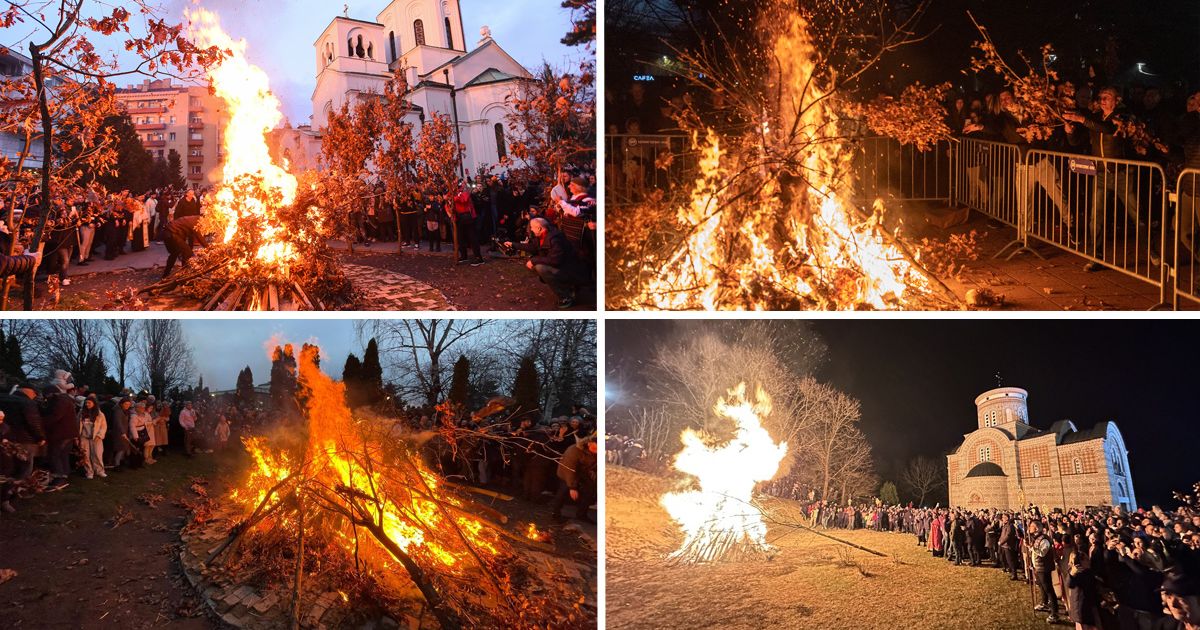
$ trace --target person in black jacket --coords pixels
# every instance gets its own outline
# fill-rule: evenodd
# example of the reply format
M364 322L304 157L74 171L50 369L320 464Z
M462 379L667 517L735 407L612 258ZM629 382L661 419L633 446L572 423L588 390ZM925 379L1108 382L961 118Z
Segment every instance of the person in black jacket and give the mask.
M505 247L518 249L533 254L526 264L527 268L535 272L555 293L560 299L558 308L569 308L575 304L575 296L576 290L586 277L574 248L565 235L543 218L535 218L530 221L531 241L513 244L510 240L505 243Z
M51 490L61 489L67 486L67 481L71 468L71 454L75 443L80 433L80 425L74 400L68 393L70 385L55 378L55 383L44 389L45 403L43 415L49 452L48 456L52 477Z
M169 276L177 259L181 261L181 266L186 269L189 261L193 254L192 241L197 242L202 248L207 246L205 239L198 226L201 217L197 215L190 215L170 221L164 230L164 241L169 254L162 278Z
M192 216L200 216L201 212L201 204L197 197L194 189L189 189L183 197L178 201L174 207L174 220L178 220L185 217Z
M27 479L33 472L34 458L47 443L40 410L35 402L36 392L31 386L23 385L14 388L11 394L0 396L0 409L5 415L5 420L10 429L7 439L26 451L27 456L21 463L21 468L16 476L18 480Z

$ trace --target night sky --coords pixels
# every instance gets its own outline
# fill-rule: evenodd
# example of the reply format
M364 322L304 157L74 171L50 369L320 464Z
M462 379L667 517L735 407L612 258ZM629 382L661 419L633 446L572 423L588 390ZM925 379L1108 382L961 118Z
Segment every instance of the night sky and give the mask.
M862 428L873 446L882 476L919 454L939 458L959 444L963 435L977 428L974 398L997 384L997 372L1003 385L1027 389L1031 424L1044 430L1059 419L1070 419L1083 431L1104 420L1116 421L1126 441L1138 503L1171 503L1172 490L1188 490L1200 477L1200 406L1196 399L1200 368L1196 360L1200 334L1195 321L1133 320L817 320L810 323L828 347L826 360L815 376L862 401ZM667 337L671 322L609 321L607 325L609 380L617 370L631 384L654 343Z

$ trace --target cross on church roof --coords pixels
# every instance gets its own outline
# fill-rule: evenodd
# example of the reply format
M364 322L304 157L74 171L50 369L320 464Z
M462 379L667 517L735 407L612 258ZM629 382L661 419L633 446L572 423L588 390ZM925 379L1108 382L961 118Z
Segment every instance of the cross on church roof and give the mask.
M349 9L348 4L344 4L343 11L344 9L344 17L348 17L348 11Z

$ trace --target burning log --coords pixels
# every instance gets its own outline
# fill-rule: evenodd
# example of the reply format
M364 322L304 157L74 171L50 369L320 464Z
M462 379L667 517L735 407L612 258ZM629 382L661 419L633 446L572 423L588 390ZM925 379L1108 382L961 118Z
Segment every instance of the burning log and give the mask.
M303 566L329 565L337 557L381 592L398 593L413 585L443 628L470 626L535 627L581 621L578 594L562 592L570 580L563 575L535 576L529 573L519 550L530 549L555 554L553 546L506 529L504 525L482 515L496 513L445 489L444 482L425 466L409 444L384 423L354 417L345 404L345 388L322 373L317 365L318 347L305 344L299 355L296 397L307 423L299 433L294 430L273 440L247 437L245 444L254 462L248 481L234 489L232 497L249 515L210 556L210 562L223 556L228 564L252 557L255 566L291 566L294 598L300 598ZM249 542L268 539L296 564L265 560L261 546Z

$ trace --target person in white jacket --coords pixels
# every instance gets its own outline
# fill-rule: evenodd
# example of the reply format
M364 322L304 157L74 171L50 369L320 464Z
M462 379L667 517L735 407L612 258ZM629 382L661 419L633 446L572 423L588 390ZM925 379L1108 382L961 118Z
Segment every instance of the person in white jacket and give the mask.
M148 466L157 462L153 457L153 450L156 444L154 439L153 422L153 417L148 413L144 402L137 402L130 420L130 436L135 445L141 445L145 462Z
M80 413L80 440L84 456L84 466L87 479L93 479L95 475L103 478L107 477L103 462L104 439L107 433L107 425L105 416L98 406L95 396L91 395L84 400Z

